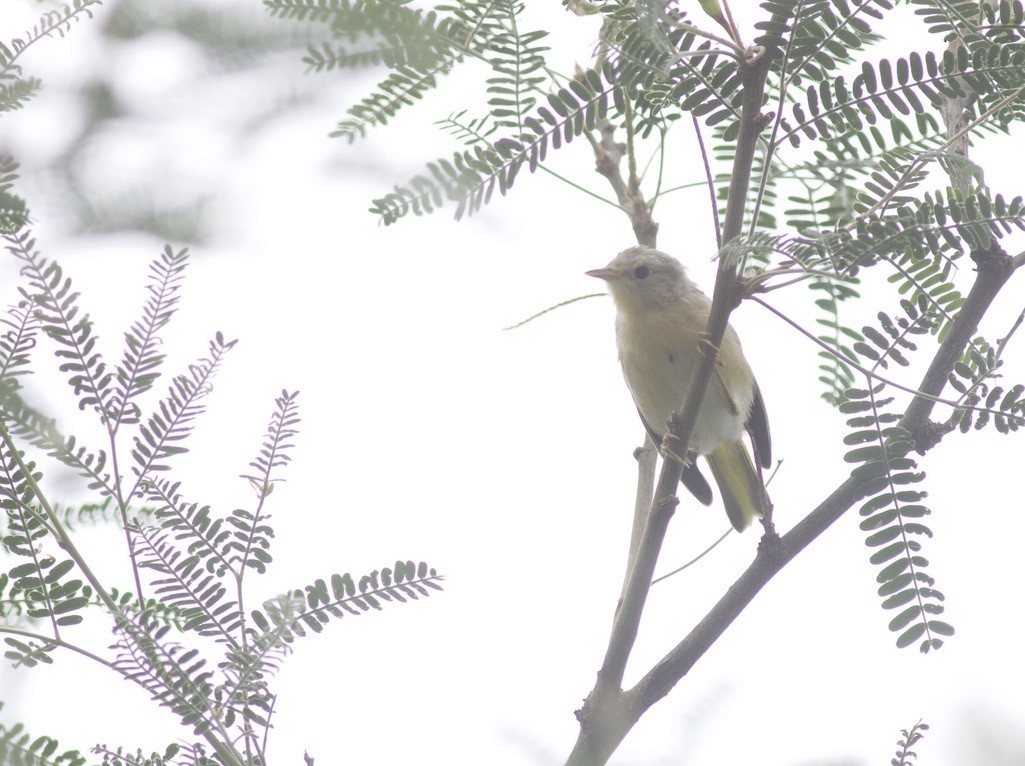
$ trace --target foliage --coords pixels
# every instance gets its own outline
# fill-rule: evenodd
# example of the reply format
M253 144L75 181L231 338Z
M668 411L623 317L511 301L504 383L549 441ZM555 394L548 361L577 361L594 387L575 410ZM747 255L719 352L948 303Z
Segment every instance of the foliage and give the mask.
M509 191L522 168L535 172L552 152L583 136L597 146L600 125L626 130L632 162L639 142L653 135L659 145L685 114L713 130L716 196L725 201L733 174L726 169L736 152L745 67L764 55L769 63L765 97L766 132L752 162L753 184L746 190L748 233L719 254L740 264L756 283L769 286L786 273L807 284L819 312L822 396L851 416L848 458L867 497L862 510L872 564L881 565L879 590L885 609L904 608L890 623L904 646L923 636L922 651L939 647L952 628L934 618L943 609L916 538L932 534L922 522L924 492L907 487L926 478L909 455L915 440L898 426L893 388L872 376L892 365L906 367L922 333L943 341L965 299L956 282L959 259L991 248L1010 232L1025 229L1025 204L1020 196L1009 199L985 186L979 169L960 153L943 117L947 104L962 104L965 134L1004 133L1022 113L1025 73L1021 6L1005 0L991 4L919 1L914 11L930 33L950 44L944 51L911 51L895 58L871 56L883 25L901 10L889 0L765 0L754 47L707 33L683 4L650 4L616 0L571 5L577 13L601 19L600 44L593 64L570 77L559 76L546 54L544 30L528 31L521 3L463 0L428 11L409 9L398 1L264 0L274 15L325 24L334 41L311 47L306 62L312 71L375 64L390 72L335 131L351 143L424 98L455 66L474 61L489 71L483 116L465 110L439 123L466 147L426 165L428 171L373 202L371 209L387 224L455 202L457 219ZM1023 386L993 386L996 363L991 342L979 337L950 375L960 426L1015 431L1024 421ZM896 320L880 309L880 325L857 330L843 322L844 304L861 299L862 273L881 268L904 315ZM968 183L935 189L936 172L959 172ZM779 201L789 203L782 216L788 231L777 230ZM864 373L868 387L856 387Z
M92 748L91 752L103 756L102 766L168 766L173 763L172 759L184 749L177 744L171 744L161 753L152 752L146 756L140 748L134 753L128 753L121 747L112 750L105 745L98 745ZM196 754L192 753L193 759Z
M92 751L112 766L172 764L262 764L275 696L268 682L290 644L310 630L320 632L330 620L382 609L384 603L420 599L441 588L441 577L426 564L401 561L357 580L348 574L333 574L334 596L327 596L323 580L289 594L267 600L262 609L246 611L247 578L267 573L274 533L265 504L288 462L300 420L296 392L282 391L248 479L256 497L255 507L223 514L183 499L177 483L167 477L175 458L184 453L216 371L234 343L216 332L206 355L172 378L163 398L149 401L166 365L162 334L176 310L189 252L168 247L151 263L147 297L139 317L125 333L119 363L107 365L92 322L61 265L40 255L28 226L30 218L24 200L12 192L18 164L8 158L0 160L0 234L21 266L21 298L0 320L0 548L15 562L0 574L0 628L9 662L27 668L53 663L60 652L77 651L145 689L161 705L176 713L199 741L168 746L161 754L97 744ZM47 336L80 409L92 413L105 449L66 433L22 397L22 378L31 372L39 335ZM0 46L0 113L18 109L38 91L39 81L24 77L18 61L25 50L44 37L65 34L80 17L90 17L99 0L78 0L45 14L29 33ZM134 587L120 590L100 581L74 543L73 533L84 523L121 526ZM56 739L29 736L22 725L0 726L0 762L14 766L76 766L87 761L76 751L61 752ZM43 473L29 454L30 447L74 469L98 497L93 502L61 507L42 490ZM74 629L88 617L112 620L117 638L112 661L104 658ZM225 656L220 661L198 637L214 636ZM129 442L132 463L117 460Z
M151 265L147 299L138 318L125 333L120 363L108 366L92 322L60 265L41 256L27 226L30 219L24 200L13 192L18 164L8 157L0 160L0 234L21 266L20 300L0 318L0 546L11 561L0 574L0 627L7 661L24 668L53 663L62 652L74 651L141 685L161 704L178 714L201 740L148 755L98 744L93 750L107 764L261 764L275 696L268 682L288 644L305 633L286 623L269 630L266 613L286 595L248 616L244 609L246 573L265 574L273 535L264 503L287 464L299 421L296 393L282 392L249 480L258 495L255 511L240 508L227 515L186 505L167 476L175 457L183 453L213 376L233 342L216 333L206 356L172 378L164 398L146 404L165 367L162 332L175 312L188 252L167 247ZM22 397L23 378L37 368L32 359L41 334L53 341L60 369L81 409L91 412L107 446L102 449L66 433ZM27 34L0 46L0 113L19 108L39 89L39 80L23 76L18 60L27 48L53 33L63 37L75 20L91 16L98 0L78 0L45 14ZM381 609L383 600L402 601L440 589L440 576L431 568L400 561L378 585L376 571L358 596L309 609L318 626L340 616L339 606ZM122 527L134 588L120 589L99 581L75 545L73 534L82 524ZM0 725L0 762L14 766L76 766L87 762L78 751L62 751L53 737L31 737L22 724ZM33 448L81 473L97 500L63 507L40 488L44 475L26 449ZM112 620L118 637L109 661L75 629L88 617ZM184 646L203 634L221 637L227 659L201 658L209 649ZM130 474L117 459L130 438L132 462ZM230 530L219 536L203 536L208 526ZM202 569L204 555L224 565Z
M9 727L0 724L0 763L11 766L85 766L87 760L77 750L61 752L57 741L47 736L32 737L20 723ZM4 707L0 703L0 710Z
M19 60L25 51L44 38L56 35L63 38L73 24L84 18L91 18L95 8L100 5L100 0L73 0L70 4L45 12L34 26L20 37L15 38L6 43L0 39L0 114L20 109L38 93L42 82L37 78L24 76ZM12 158L0 156L0 233L13 233L28 224L29 216L25 200L10 191L16 178L16 164Z
M891 766L912 766L913 761L917 760L917 753L909 748L912 747L924 738L924 733L931 727L919 720L910 730L906 729L901 730L902 737L898 742L898 749L893 759L891 759Z
M418 599L440 589L440 576L425 563L401 562L356 580L349 574L333 574L330 594L323 580L266 602L262 610L246 610L247 575L263 575L272 561L268 500L288 463L300 421L296 392L281 391L262 443L245 478L255 492L255 506L225 514L183 498L179 483L167 477L175 457L184 453L205 395L224 355L235 344L216 333L207 355L173 378L166 395L146 415L147 396L162 374L161 333L173 315L188 253L166 248L150 266L149 299L125 336L122 360L115 368L105 364L95 331L71 282L59 265L40 256L29 231L5 235L10 252L22 262L23 300L8 312L0 348L0 505L4 510L2 547L17 562L0 577L0 616L8 660L23 668L52 663L60 649L82 652L145 689L218 753L218 763L261 764L275 699L268 682L289 644L311 631L320 632L330 620L381 609L384 603ZM109 446L109 454L60 435L55 423L35 413L21 398L21 377L31 370L37 332L48 337L80 408L91 411ZM72 541L71 532L81 523L113 522L123 527L135 593L101 584ZM103 501L64 509L51 502L39 486L44 476L17 441L18 437L80 471ZM116 626L112 662L75 643L75 628L89 613L106 613ZM57 743L46 738L29 742L15 726L9 737L13 761L53 755ZM170 763L170 751L154 759L103 746L96 749L108 763ZM127 439L132 445L131 475L122 474L117 458ZM195 637L212 637L225 655L217 662ZM194 742L183 751L199 763L204 742Z
M966 351L961 360L956 363L948 376L948 384L960 394L960 399L965 405L960 412L956 423L962 434L973 428L977 431L988 426L991 421L998 432L1005 434L1015 431L1022 426L1025 415L1025 385L1018 383L1007 389L1001 385L993 385L990 380L1001 377L997 371L1002 364L999 350L990 346L983 338L976 338Z
M810 305L816 313L823 397L847 417L846 446L879 593L898 644L931 651L953 632L924 554L926 476L913 456L949 432L988 428L1011 434L1025 422L1025 384L998 380L1006 341L973 335L943 375L955 398L928 397L951 412L929 432L909 429L898 405L923 398L905 378L926 350L947 342L967 300L965 259L1001 256L1006 235L1025 229L1025 201L992 189L968 154L969 143L1009 132L1025 115L1025 15L1018 0L763 0L752 45L720 19L727 36L698 14L699 4L567 0L566 6L598 28L593 60L568 75L548 49L548 31L532 27L523 0L457 0L435 7L414 7L401 0L264 0L272 17L321 27L325 39L310 45L304 60L311 73L370 68L384 69L376 85L350 108L331 135L353 144L422 103L457 69L480 74L482 99L438 123L460 146L370 203L385 225L452 204L456 218L473 215L569 144L588 142L602 163L605 138L624 134L629 180L642 204L631 208L617 188L618 205L631 216L661 200L671 185L637 172L639 156L662 156L667 136L688 126L714 139L706 173L712 199L741 214L743 232L721 247L719 257L744 276L750 293L787 290L788 306ZM190 439L211 381L234 342L216 333L203 357L171 380L162 399L150 402L164 365L160 337L175 310L188 253L167 248L153 264L142 317L128 329L118 365L105 363L98 335L61 267L38 254L24 201L11 192L16 166L0 162L0 229L23 270L22 298L6 315L0 349L0 498L4 549L19 562L0 578L0 615L20 627L8 629L7 658L26 666L51 662L98 602L113 614L117 635L115 670L142 686L202 739L181 749L192 762L208 763L207 746L222 763L262 763L262 733L270 727L274 699L268 681L292 642L332 621L430 594L440 579L427 565L403 561L360 578L340 573L246 608L243 582L270 567L273 533L265 505L286 466L299 421L294 393L282 392L247 480L256 494L252 507L223 513L190 499L169 473ZM85 516L113 520L122 528L135 587L116 591L98 582L71 543L72 522L40 491L40 453L77 471L97 498ZM49 337L78 407L94 416L104 448L67 434L23 399L20 388L39 335ZM16 64L25 47L90 12L96 2L76 0L0 51L0 112L20 108L39 88ZM733 188L751 72L763 71L754 106L759 127L746 188ZM874 53L888 23L912 17L930 44L889 57ZM97 746L109 763L159 762L161 758ZM906 763L922 725L904 733L897 761ZM877 319L868 325L846 319L855 301ZM127 438L132 461L115 460Z
M881 383L869 389L848 389L839 410L850 416L846 424L853 430L843 440L847 446L861 445L847 452L844 459L858 465L852 473L867 498L859 511L864 518L860 528L868 534L865 545L877 549L870 558L871 564L883 567L877 576L884 609L902 609L889 623L889 629L899 633L898 646L908 646L924 636L920 648L924 652L943 646L942 636L952 635L953 627L934 618L943 612L943 594L934 587L934 579L924 571L929 562L918 554L922 547L916 538L933 535L922 519L931 512L922 502L927 493L910 487L924 480L924 473L916 470L917 462L909 456L915 445L906 429L901 427L899 414L890 410L895 397L881 397L886 385ZM880 329L870 326L863 327L864 339L855 342L853 348L858 355L873 362L873 370L884 368L891 361L903 366L909 365L904 353L917 349L912 337L928 333L935 320L923 295L917 305L907 300L902 305L906 316L894 320L880 312Z

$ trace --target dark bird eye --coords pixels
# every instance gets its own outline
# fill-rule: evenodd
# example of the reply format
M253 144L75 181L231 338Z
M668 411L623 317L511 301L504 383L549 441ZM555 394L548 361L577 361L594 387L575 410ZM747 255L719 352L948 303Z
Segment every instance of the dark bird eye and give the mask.
M635 270L635 276L639 279L644 279L648 277L650 273L650 269L645 266L638 266Z

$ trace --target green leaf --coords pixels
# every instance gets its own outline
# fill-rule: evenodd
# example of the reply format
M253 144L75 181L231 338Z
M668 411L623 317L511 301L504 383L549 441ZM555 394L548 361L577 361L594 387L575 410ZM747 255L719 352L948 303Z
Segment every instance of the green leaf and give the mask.
M893 618L889 624L889 629L894 632L901 630L923 614L920 606L916 605L906 609ZM925 627L924 623L920 623L921 627L921 631L918 635L924 634Z
M925 634L927 628L926 624L920 622L912 625L899 636L896 642L897 648L904 648L912 644ZM899 630L899 628L892 628L893 622L891 622L891 630Z

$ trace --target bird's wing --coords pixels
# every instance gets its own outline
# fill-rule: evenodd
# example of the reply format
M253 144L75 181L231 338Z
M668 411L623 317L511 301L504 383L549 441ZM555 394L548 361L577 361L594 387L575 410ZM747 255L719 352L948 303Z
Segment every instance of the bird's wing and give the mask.
M691 464L684 467L681 476L681 482L699 502L706 506L711 505L713 497L710 485L696 465L694 453L691 453ZM638 407L638 414L649 436L657 449L661 450L663 438L647 421Z
M752 441L754 448L756 461L764 468L769 468L771 464L771 439L764 401L756 382L754 388L754 397L745 427Z

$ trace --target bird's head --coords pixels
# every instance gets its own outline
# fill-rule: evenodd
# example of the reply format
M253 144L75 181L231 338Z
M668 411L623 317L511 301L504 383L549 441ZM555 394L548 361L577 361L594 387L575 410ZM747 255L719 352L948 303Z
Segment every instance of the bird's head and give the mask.
M688 293L696 288L688 277L682 264L674 258L658 250L642 246L635 246L622 251L606 267L589 271L585 274L604 280L617 306L621 311L638 312L662 308L687 297Z

